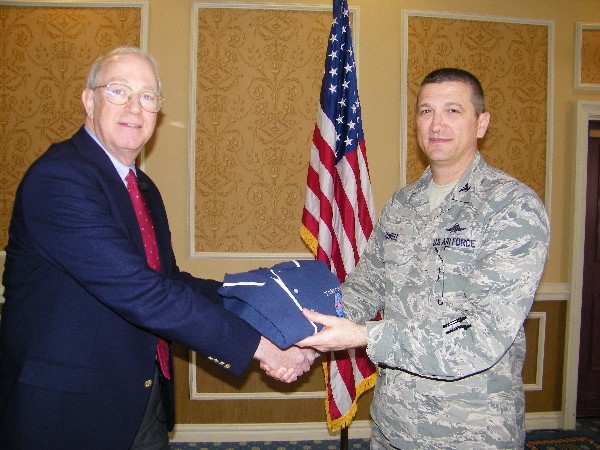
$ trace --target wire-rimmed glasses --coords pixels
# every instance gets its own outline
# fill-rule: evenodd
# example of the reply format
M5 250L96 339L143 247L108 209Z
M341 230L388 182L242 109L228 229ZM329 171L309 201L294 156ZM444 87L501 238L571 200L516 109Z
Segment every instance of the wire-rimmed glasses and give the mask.
M130 101L134 94L133 90L129 86L118 83L109 83L107 84L94 87L94 89L105 88L106 97L108 101L116 105L125 105ZM161 109L164 99L160 94L151 90L145 90L137 92L137 93L141 107L147 112L156 113Z

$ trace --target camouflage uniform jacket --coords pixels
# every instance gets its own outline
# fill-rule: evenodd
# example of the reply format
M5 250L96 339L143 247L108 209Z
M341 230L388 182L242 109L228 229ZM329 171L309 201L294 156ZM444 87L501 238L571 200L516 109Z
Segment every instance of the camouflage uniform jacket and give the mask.
M431 179L430 169L416 182L397 191L386 205L357 267L342 286L346 316L354 321L367 324L369 358L380 368L371 412L372 418L392 445L404 450L473 449L524 449L524 398L521 375L525 352L524 321L530 309L545 263L549 238L549 226L545 208L533 190L510 176L487 165L479 153L454 188L435 210L430 212L427 187ZM370 321L382 309L383 321Z

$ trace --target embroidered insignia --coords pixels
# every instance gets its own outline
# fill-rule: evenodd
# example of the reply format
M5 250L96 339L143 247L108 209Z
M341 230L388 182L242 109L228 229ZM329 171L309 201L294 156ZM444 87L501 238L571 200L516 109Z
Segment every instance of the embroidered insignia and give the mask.
M397 241L398 237L398 233L388 232L386 232L385 235L384 234L386 240L390 240Z
M471 188L467 182L459 191L460 192L466 192L470 190Z
M463 228L457 223L455 223L451 228L447 228L446 231L450 232L455 233L465 230L467 228Z

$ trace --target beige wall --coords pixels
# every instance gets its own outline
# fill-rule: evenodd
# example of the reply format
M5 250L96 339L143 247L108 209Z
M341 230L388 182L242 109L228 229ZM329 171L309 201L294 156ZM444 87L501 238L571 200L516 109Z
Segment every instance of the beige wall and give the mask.
M555 23L554 66L550 68L554 75L552 172L550 176L552 185L551 211L552 239L549 259L543 281L547 283L569 283L569 264L565 264L565 255L570 255L572 210L557 205L571 205L573 193L572 186L574 135L574 101L579 100L600 100L600 91L574 90L575 22L600 22L600 8L597 0L576 0L577 8L569 1L531 1L511 0L500 2L489 0L436 1L358 0L349 2L351 7L359 7L359 29L354 31L359 55L359 87L376 210L380 210L387 199L399 185L400 170L401 84L406 81L401 78L402 13L404 9L551 20ZM164 95L168 99L152 151L147 157L146 168L162 190L169 213L174 239L175 252L182 267L197 274L221 278L225 271L243 270L256 265L256 261L230 260L219 262L187 259L188 252L187 178L172 174L185 174L188 169L190 58L192 1L150 0L148 48L161 63ZM269 4L322 4L309 1L277 1Z
M393 191L399 187L401 170L401 125L405 119L402 107L401 88L406 82L401 73L403 36L407 33L402 28L402 15L404 10L415 10L486 16L554 21L553 64L549 67L553 81L552 112L552 170L549 174L552 235L550 255L542 283L570 285L570 257L573 239L572 225L574 184L573 178L575 145L574 106L577 100L600 101L600 90L574 89L575 29L577 22L600 23L600 5L598 0L507 0L500 2L492 0L349 0L350 6L357 8L358 26L353 30L355 47L358 52L359 84L364 129L377 214ZM161 190L169 215L175 253L181 268L199 276L221 279L225 272L236 272L277 262L252 259L193 259L189 257L189 195L190 87L191 81L190 58L192 43L192 0L148 0L148 50L160 61L164 95L167 99L156 135L146 155L145 168ZM278 5L310 5L327 6L330 1L298 0L284 0L264 2L248 0L244 3ZM565 307L554 308L562 316ZM549 407L555 411L559 407L555 403ZM561 364L558 360L555 370L560 370ZM534 411L548 410L541 406ZM17 4L31 2L13 1Z
M402 45L406 31L402 29L403 10L415 10L550 21L554 23L553 63L549 68L553 82L552 110L548 112L552 120L552 172L548 173L550 193L552 237L549 257L542 284L570 286L570 258L573 236L572 228L573 162L575 141L574 124L574 105L577 100L600 101L600 91L574 89L575 38L576 22L600 23L600 6L597 0L576 0L576 9L572 1L472 0L435 1L431 0L349 0L350 7L358 7L358 27L353 30L359 68L359 86L368 156L376 208L378 213L393 191L399 187L401 174L401 125L405 118L402 109L401 87L408 81L402 78ZM188 248L187 179L171 175L185 173L188 167L190 34L192 1L150 0L149 48L161 63L166 96L169 100L152 154L147 157L147 169L162 189L170 217L176 255L181 266L195 274L220 278L225 273L256 267L271 262L239 259L227 260L190 260ZM562 352L564 347L560 344L546 349L544 390L527 392L528 412L557 411L561 409ZM550 324L562 324L557 335L548 335L545 342L556 342L557 337L564 338L565 304L539 302L536 309L544 311ZM295 1L268 2L284 5L321 5L329 2ZM366 418L366 401L360 404L358 419ZM553 373L555 378L547 379Z
M569 283L569 266L565 260L571 249L572 209L562 206L571 204L573 194L574 102L578 100L600 101L600 90L574 89L575 31L576 22L600 23L600 8L597 0L575 0L577 8L572 1L558 0L551 2L540 0L531 1L513 0L498 2L491 0L454 0L450 1L414 0L350 0L350 6L358 8L359 26L353 32L358 55L360 97L376 208L377 213L400 182L401 125L404 119L401 107L401 85L406 82L401 75L402 27L402 11L412 10L549 20L555 23L554 64L550 68L554 82L553 111L553 137L551 185L551 204L552 238L550 256L543 279L543 283ZM167 99L156 135L145 161L147 171L161 188L170 217L176 255L181 266L195 274L219 278L227 271L244 270L259 263L255 261L233 260L221 261L188 259L188 186L190 118L190 56L192 40L192 0L147 0L149 14L147 47L160 62L164 95ZM325 5L321 2L302 0L278 0L269 5ZM5 3L28 4L33 2L16 0ZM268 4L255 0L247 0L247 4ZM54 4L40 0L39 4Z

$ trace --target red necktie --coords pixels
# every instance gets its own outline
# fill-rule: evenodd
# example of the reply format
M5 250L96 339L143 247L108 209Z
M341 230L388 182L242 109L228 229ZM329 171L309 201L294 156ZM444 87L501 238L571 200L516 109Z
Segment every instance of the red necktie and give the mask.
M127 189L131 199L138 222L142 236L148 265L155 271L160 272L160 262L153 222L143 196L139 188L137 177L131 168L125 179L127 182ZM162 373L167 379L170 379L169 360L169 350L168 343L160 337L157 344L157 356Z

